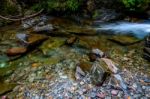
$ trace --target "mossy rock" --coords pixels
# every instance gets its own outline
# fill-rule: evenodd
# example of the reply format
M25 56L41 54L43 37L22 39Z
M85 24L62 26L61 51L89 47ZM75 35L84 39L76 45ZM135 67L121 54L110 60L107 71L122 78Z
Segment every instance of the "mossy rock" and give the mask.
M109 40L116 43L120 45L126 46L131 45L137 43L139 43L141 40L133 36L123 35L118 35L114 36L111 38L107 40Z
M50 53L54 53L55 52L57 48L62 47L60 46L64 45L65 41L64 39L56 38L50 38L50 39L44 42L39 48L43 53L45 55L49 55Z
M0 96L8 93L9 92L10 92L14 89L17 84L12 84L4 83L0 83Z

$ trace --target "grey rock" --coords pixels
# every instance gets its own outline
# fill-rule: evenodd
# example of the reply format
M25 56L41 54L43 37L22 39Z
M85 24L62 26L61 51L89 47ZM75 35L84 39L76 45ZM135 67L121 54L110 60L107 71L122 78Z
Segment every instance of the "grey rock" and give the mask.
M41 32L48 31L52 31L54 28L52 24L47 24L49 25L39 26L35 26L33 29L34 32Z

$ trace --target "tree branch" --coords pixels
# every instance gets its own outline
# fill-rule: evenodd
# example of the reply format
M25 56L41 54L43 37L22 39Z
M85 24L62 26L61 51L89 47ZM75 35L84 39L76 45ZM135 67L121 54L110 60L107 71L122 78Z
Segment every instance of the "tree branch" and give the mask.
M20 21L28 19L36 16L42 13L44 9L41 9L40 11L31 15L20 18L11 18L0 15L0 18L5 20L14 21Z

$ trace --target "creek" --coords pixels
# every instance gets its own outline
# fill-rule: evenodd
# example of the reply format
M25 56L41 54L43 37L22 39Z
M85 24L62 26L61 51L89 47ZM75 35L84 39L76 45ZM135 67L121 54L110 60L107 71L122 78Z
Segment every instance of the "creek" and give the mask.
M46 76L47 77L54 75L59 78L58 75L62 78L74 79L74 75L76 66L80 61L88 61L89 59L88 54L92 48L96 48L101 50L107 54L111 60L118 64L117 67L121 70L127 69L129 71L134 74L136 72L137 75L140 74L148 76L150 76L150 66L149 62L143 59L144 38L150 33L150 23L141 23L119 22L100 24L96 27L88 24L82 25L77 24L74 22L67 19L59 18L53 18L48 20L48 24L51 24L59 28L54 31L54 33L49 32L51 33L43 32L39 34L48 36L48 39L41 44L35 47L35 49L20 57L10 57L6 55L6 51L10 48L18 46L25 46L19 44L16 34L21 33L29 34L34 31L31 29L20 29L20 25L16 24L17 25L10 25L5 27L1 27L0 30L0 80L3 84L3 82L7 82L11 83L20 82L24 83L28 82L27 84L36 82L36 80L41 79ZM66 40L73 36L77 37L78 40L71 46L65 45ZM1 85L0 90L7 89L7 84L4 89ZM115 74L120 76L117 78L122 80L120 74ZM124 81L121 81L122 85L124 85ZM89 22L84 23L90 23Z

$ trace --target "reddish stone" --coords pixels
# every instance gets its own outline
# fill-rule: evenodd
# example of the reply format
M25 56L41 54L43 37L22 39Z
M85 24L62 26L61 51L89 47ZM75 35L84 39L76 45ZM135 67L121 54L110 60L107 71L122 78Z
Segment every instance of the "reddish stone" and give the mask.
M9 56L14 56L23 54L27 52L27 48L23 47L13 47L15 48L11 48L7 50L6 54Z

